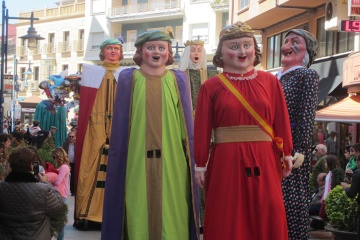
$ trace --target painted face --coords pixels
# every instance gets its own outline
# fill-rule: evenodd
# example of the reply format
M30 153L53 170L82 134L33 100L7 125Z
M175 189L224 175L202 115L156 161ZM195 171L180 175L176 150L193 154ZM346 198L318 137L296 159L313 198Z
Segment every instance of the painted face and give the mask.
M252 70L255 67L253 66L255 59L255 47L253 38L249 37L244 37L242 38L225 40L222 45L222 49L221 53L222 57L222 60L224 64L224 71L232 73L246 73Z
M295 66L304 66L303 61L305 56L307 52L305 39L301 36L298 35L294 33L290 33L285 39L285 43L284 44L281 48L282 58L281 62L284 68L288 69Z
M200 62L202 54L203 46L199 45L191 45L190 48L190 59L194 64L195 62L195 64Z
M42 89L47 89L48 87L47 83L45 82L41 82L40 87Z
M104 51L104 62L115 63L119 62L119 60L121 53L121 45L114 44L110 44L110 45L105 46Z
M168 60L169 54L168 46L168 42L159 40L160 41L149 41L144 43L142 50L142 59L141 68L145 65L148 67L154 68L165 67Z

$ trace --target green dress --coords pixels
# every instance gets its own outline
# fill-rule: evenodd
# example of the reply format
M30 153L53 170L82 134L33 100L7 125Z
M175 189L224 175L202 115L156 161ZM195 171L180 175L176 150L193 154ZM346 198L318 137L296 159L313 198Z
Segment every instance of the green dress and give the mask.
M125 239L138 240L148 239L153 240L165 239L180 240L189 239L189 224L191 205L190 176L188 163L184 152L186 136L182 111L176 81L172 72L166 70L162 76L153 76L147 75L140 70L136 70L134 74L134 85L132 97L128 158L126 171L125 222Z

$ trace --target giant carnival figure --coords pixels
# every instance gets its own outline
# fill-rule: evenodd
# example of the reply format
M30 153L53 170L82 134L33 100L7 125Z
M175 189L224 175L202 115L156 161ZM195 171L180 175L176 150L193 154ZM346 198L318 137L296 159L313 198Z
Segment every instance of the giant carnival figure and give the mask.
M195 181L198 185L205 188L204 240L215 240L219 239L232 240L238 239L275 240L288 240L285 209L282 198L281 183L281 178L289 175L292 168L292 144L290 124L285 99L280 83L275 76L269 73L254 68L261 60L261 53L255 39L253 29L245 23L237 22L226 27L220 32L218 48L213 59L214 65L224 69L222 73L207 80L201 86L197 101L195 117L194 140L194 149L196 165ZM212 131L214 129L214 144L210 150ZM284 156L283 161L286 168L282 169L280 156Z
M112 125L111 125L114 106L114 101L116 92L117 80L120 72L119 61L123 59L122 46L121 42L116 39L110 39L101 43L99 57L103 62L102 66L98 66L86 64L83 65L82 77L80 90L81 94L79 106L78 123L75 163L75 222L74 226L86 230L88 225L88 221L102 223L102 214L106 173L108 158L108 150Z
M140 35L135 42L136 52L133 58L140 69L125 69L120 74L117 89L109 153L109 161L107 171L102 230L102 240L131 239L143 239L156 240L163 239L182 240L186 239L195 240L199 239L198 222L198 190L193 184L193 123L190 91L188 81L184 72L177 70L166 70L166 66L173 64L174 58L171 46L170 36L161 31L153 30Z
M283 180L283 194L287 216L289 240L302 240L308 239L308 209L310 201L310 192L309 183L312 143L312 138L314 126L315 112L317 104L319 74L314 70L309 68L315 58L317 51L317 42L314 36L308 31L301 29L292 29L285 34L285 43L281 48L282 58L281 62L283 67L277 75L280 81L284 91L289 114L291 127L294 150L293 154L295 162L293 170L289 177Z

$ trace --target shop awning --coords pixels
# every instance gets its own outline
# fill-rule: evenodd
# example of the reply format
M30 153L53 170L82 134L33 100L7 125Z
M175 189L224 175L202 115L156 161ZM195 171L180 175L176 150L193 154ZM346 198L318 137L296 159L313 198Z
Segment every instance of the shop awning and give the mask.
M351 96L344 99L334 104L320 110L316 112L316 116L315 120L317 121L338 122L353 122L360 123L360 95L354 95L356 96Z
M334 89L342 83L343 71L343 64L344 60L348 57L349 52L341 54L335 56L325 57L320 59L316 59L314 63L310 67L318 72L320 76L320 80L318 90L319 88L318 97L318 103L325 99L329 94L330 96Z

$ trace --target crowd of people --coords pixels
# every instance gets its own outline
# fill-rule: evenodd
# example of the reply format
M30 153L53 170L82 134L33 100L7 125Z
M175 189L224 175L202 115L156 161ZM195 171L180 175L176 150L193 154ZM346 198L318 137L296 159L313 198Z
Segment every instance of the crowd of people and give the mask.
M76 132L76 127L69 130L68 136L62 147L55 147L53 136L56 132L56 128L52 126L48 131L41 129L40 123L36 119L26 130L25 125L16 120L12 132L10 124L7 133L0 133L0 181L0 193L1 197L0 210L0 236L11 239L15 238L24 239L50 239L49 235L56 235L59 240L64 239L64 228L55 233L50 232L50 225L51 221L56 221L63 218L62 214L67 197L74 194L74 184L73 175L75 150ZM52 162L44 162L38 151L47 140L48 146L54 148L51 151ZM20 206L11 202L15 197L22 202ZM40 195L33 198L34 192ZM13 209L17 207L21 210L13 211ZM21 185L12 184L21 182ZM17 227L24 230L18 231ZM12 211L10 216L8 210ZM35 183L45 183L44 185Z
M329 192L337 186L341 185L349 197L354 198L356 194L360 192L359 183L360 185L360 179L357 177L360 172L359 167L360 143L345 146L344 159L345 167L341 167L338 156L334 155L335 151L334 142L336 143L336 133L332 131L324 144L317 144L313 152L316 158L316 163L313 167L311 180L312 192L312 199L309 208L309 215L321 216L322 220L327 220L325 209L325 200ZM315 219L311 224L311 229L316 229L323 228L323 224L319 224L319 221ZM350 190L349 184L351 184L351 192Z

